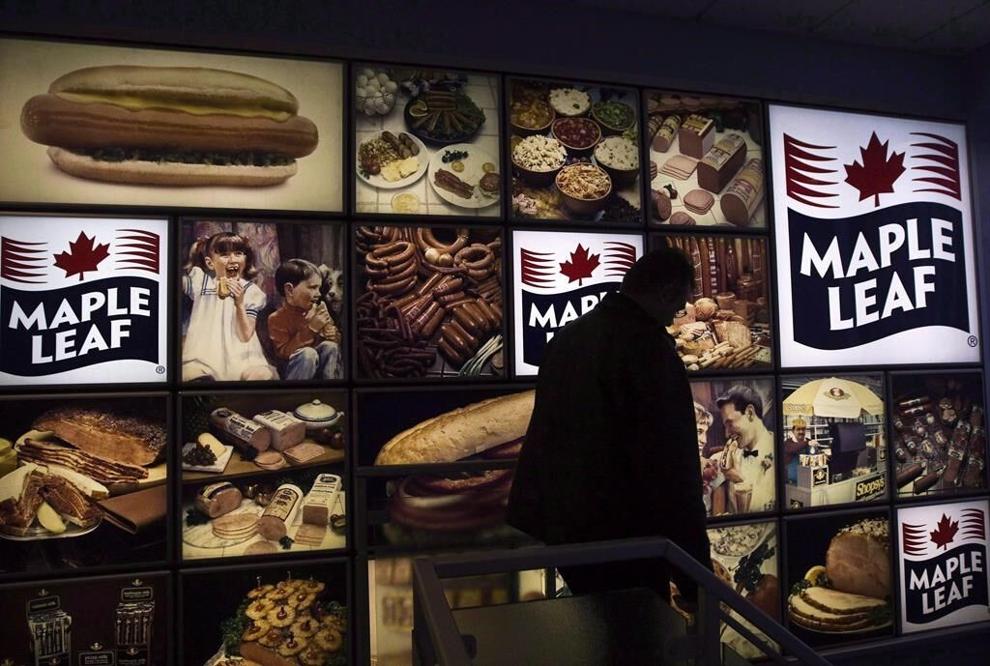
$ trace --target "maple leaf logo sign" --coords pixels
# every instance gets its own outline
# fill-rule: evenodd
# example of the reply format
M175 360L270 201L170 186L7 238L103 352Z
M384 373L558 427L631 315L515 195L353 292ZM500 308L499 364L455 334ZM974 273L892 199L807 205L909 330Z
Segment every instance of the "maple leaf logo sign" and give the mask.
M936 525L936 529L930 533L931 541L941 548L946 548L948 544L952 542L958 530L959 523L951 521L944 512L941 519Z
M894 193L893 185L896 181L905 171L903 164L905 153L891 153L889 159L887 156L889 141L881 143L876 133L873 132L866 148L860 148L862 164L857 160L850 164L844 165L847 176L845 181L859 190L861 201L873 195L875 208L880 205L879 194L884 193Z
M574 252L570 252L570 260L565 262L560 263L560 272L564 275L568 277L568 284L576 280L581 287L583 279L592 277L594 270L600 265L599 254L589 255L589 250L580 244Z
M63 251L57 254L53 255L55 260L54 265L64 270L67 278L78 274L81 282L84 278L84 273L97 270L100 263L109 256L109 244L95 244L95 235L91 238L86 236L84 232L80 232L76 240L69 242L69 252Z

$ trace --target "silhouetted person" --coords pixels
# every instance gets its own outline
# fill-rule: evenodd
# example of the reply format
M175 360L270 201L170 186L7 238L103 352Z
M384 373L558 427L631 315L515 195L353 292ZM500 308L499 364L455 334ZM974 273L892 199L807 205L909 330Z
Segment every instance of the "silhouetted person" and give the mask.
M687 257L675 248L664 248L645 255L626 274L619 293L608 294L595 309L558 331L547 347L539 373L534 410L520 457L509 501L508 522L549 545L648 536L667 536L710 569L694 409L686 372L666 327L689 298L695 272ZM574 594L646 586L669 599L669 573L658 559L560 569L565 580ZM674 579L686 601L696 598L695 584L674 572Z

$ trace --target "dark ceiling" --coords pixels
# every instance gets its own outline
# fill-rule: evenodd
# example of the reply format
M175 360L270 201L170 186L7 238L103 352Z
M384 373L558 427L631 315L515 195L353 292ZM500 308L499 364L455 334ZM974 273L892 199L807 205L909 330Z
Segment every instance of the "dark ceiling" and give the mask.
M667 0L571 0L568 4L668 17L700 23L812 36L824 39L935 53L962 54L971 52L990 43L990 0L682 0L678 3Z

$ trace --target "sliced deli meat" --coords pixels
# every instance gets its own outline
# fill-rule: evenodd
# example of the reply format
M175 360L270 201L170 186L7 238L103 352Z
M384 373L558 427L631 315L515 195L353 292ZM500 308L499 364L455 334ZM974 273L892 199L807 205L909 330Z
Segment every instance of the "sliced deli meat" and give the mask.
M40 440L28 439L18 445L18 455L21 460L36 463L61 465L89 477L95 481L107 485L134 483L148 477L148 471L143 467L110 460L56 443Z
M52 431L58 437L77 449L102 458L134 465L147 466L157 463L164 455L166 440L166 428L161 424L145 417L115 415L98 409L69 407L60 407L46 412L36 420L33 427L40 430Z

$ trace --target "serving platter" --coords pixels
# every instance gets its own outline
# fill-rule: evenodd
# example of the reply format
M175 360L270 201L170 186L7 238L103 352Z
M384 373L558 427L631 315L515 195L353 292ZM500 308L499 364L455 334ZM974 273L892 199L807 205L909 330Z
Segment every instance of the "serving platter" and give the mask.
M408 132L416 138L420 139L434 146L450 146L472 140L478 133L484 124L483 120L465 131L452 133L442 137L432 134L422 127L416 126L417 119L412 112L413 106L422 98L428 97L430 93L428 92L423 95L410 98L403 109L403 116ZM460 95L471 103L478 111L477 103L464 92L453 92L454 96Z
M469 209L478 209L486 207L499 201L498 193L493 197L487 197L481 194L478 182L486 173L482 166L487 163L494 165L497 173L498 162L488 153L470 144L454 144L436 151L429 163L428 181L436 194L445 201L456 206ZM452 172L459 178L467 183L475 186L472 197L467 199L459 197L451 192L436 185L435 180L435 175L440 168ZM457 160L465 166L462 172L454 172L451 166L452 162L443 163L443 156L454 152L467 152L467 157Z
M100 517L89 523L84 526L80 526L66 522L66 530L58 534L53 533L41 526L36 526L29 528L27 533L23 535L15 535L4 532L0 527L0 538L11 541L19 542L23 542L58 539L63 539L80 537L95 531L102 523L103 517L101 513Z

